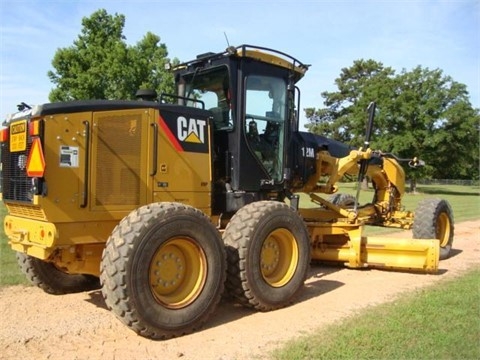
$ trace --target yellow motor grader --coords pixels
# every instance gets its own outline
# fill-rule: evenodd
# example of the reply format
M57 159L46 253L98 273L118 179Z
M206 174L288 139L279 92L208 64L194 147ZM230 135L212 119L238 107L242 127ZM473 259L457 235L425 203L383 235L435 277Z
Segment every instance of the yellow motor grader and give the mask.
M57 294L93 289L100 286L107 305L121 321L142 336L160 340L197 330L212 314L225 289L241 303L259 310L268 311L288 305L302 289L311 260L340 262L351 268L370 267L411 271L436 272L440 258L448 257L453 239L453 216L449 204L444 200L426 199L415 213L404 210L401 201L404 191L405 175L398 158L392 154L370 149L368 145L375 111L374 102L369 108L369 123L364 147L357 149L321 136L299 131L298 116L300 92L296 85L309 67L285 53L262 47L243 45L218 53L207 53L174 68L177 93L157 95L150 91L139 91L137 100L95 100L52 103L31 107L23 103L21 111L8 117L0 134L3 200L8 212L4 220L5 233L23 271L30 280L48 293ZM368 176L375 189L372 203L361 205L356 198L338 192L337 182L345 175ZM364 224L413 230L413 239L364 237ZM418 159L407 159L411 166L421 165Z

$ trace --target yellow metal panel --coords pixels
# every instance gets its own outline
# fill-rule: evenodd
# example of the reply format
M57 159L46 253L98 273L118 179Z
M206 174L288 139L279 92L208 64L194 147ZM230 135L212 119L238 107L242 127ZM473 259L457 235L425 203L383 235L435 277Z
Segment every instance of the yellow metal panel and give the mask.
M47 222L16 217L7 215L4 220L4 229L6 235L12 243L18 243L33 246L38 245L42 247L52 247L57 239L58 235L55 225L51 223Z
M91 222L78 222L53 224L53 223L7 215L4 221L4 227L5 233L13 250L23 252L35 257L45 260L52 254L54 250L60 247L69 247L83 245L87 248L89 246L104 246L99 244L104 244L111 233L114 227L118 224L117 220Z
M428 272L435 272L438 270L439 258L439 240L435 239L404 239L373 237L364 237L362 240L362 262L369 267L375 267L395 269L418 270Z
M119 222L118 220L106 220L102 221L75 222L67 223L60 223L56 224L59 237L56 243L58 245L90 244L97 243L105 243L114 228Z
M134 209L152 200L148 189L153 184L147 168L151 163L151 147L152 137L149 133L149 123L154 121L155 109L142 109L99 112L84 112L52 115L44 117L45 127L45 158L46 164L45 179L48 186L48 197L37 197L37 203L47 216L48 220L56 224L83 221L118 221ZM62 162L62 152L65 148L79 151L72 163ZM87 127L87 123L91 132L90 141L90 157L87 162ZM85 186L88 190L86 208L81 207ZM102 157L98 157L100 148ZM136 148L133 144L139 144Z
M46 166L45 173L45 181L48 187L48 197L37 197L38 204L47 216L48 220L54 223L76 220L85 217L79 206L83 191L85 170L86 138L84 121L91 121L91 112L80 112L80 113L48 115L44 119L44 154ZM63 149L77 149L77 154L73 163L61 156Z
M14 243L10 242L11 249L14 251L24 253L30 256L43 260L45 260L49 258L52 252L52 249L43 248L38 246L34 246L26 244L18 243Z
M397 161L393 159L388 158L384 158L383 168L389 181L396 187L401 195L403 195L405 191L405 172L401 165Z
M356 224L338 223L307 223L312 245L312 260L340 262L351 268L360 268L369 267L411 271L434 272L438 271L439 257L439 239L407 239L383 237L362 237L362 226Z
M89 203L92 210L99 211L132 210L147 202L147 179L148 153L152 152L149 142L149 120L152 120L151 111L147 109L135 109L133 110L124 110L97 112L93 114L92 153L90 166L91 174L91 195Z

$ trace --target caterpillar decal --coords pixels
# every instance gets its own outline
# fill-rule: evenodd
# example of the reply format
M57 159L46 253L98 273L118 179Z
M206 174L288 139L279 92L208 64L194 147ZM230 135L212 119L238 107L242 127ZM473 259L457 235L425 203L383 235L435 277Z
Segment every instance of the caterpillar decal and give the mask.
M191 152L208 153L208 139L209 123L208 118L203 118L193 117L186 115L180 115L165 111L160 114L159 119L159 125L165 133L171 144L178 152Z

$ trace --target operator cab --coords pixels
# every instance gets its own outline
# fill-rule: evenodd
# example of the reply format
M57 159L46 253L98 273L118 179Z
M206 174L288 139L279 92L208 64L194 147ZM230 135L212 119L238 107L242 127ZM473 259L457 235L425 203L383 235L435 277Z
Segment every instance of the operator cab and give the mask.
M213 170L214 212L233 212L250 202L266 199L274 199L283 200L285 184L289 171L287 148L293 132L298 131L297 116L295 112L295 92L299 90L294 85L306 72L307 66L290 56L275 50L247 45L235 48L230 46L224 53L209 53L200 55L194 60L175 67L175 79L179 98L183 105L204 108L211 111L213 134L212 149L213 157Z

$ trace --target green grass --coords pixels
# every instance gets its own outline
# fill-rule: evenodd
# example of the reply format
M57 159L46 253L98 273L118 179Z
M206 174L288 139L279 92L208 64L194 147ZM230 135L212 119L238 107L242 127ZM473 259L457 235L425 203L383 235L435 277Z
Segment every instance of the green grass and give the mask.
M272 358L277 360L316 359L436 359L480 359L480 269L477 268L460 277L427 289L419 290L396 301L367 309L337 325L333 325L291 342L272 353Z

